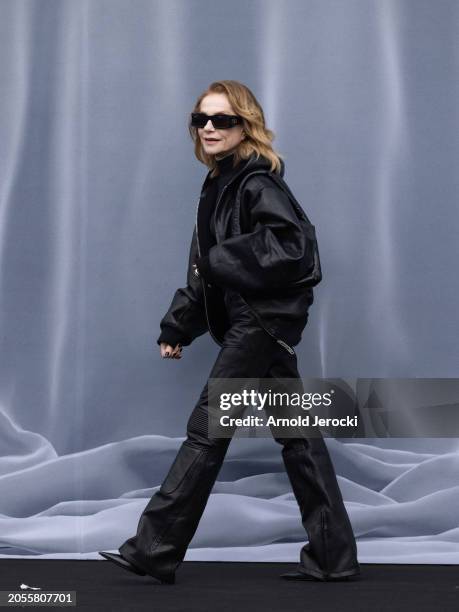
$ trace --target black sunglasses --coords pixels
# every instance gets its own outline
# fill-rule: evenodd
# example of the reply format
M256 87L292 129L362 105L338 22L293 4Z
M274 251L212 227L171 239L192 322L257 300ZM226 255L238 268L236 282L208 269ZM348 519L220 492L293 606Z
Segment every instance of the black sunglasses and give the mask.
M210 119L212 124L215 129L227 129L243 123L242 117L235 115L220 114L210 115L210 116L203 113L191 113L191 127L203 128Z

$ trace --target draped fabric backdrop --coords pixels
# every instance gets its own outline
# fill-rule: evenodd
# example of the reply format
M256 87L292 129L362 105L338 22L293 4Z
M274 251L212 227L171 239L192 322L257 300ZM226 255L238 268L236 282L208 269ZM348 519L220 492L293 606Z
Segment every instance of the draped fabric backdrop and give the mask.
M324 273L297 356L302 377L456 377L458 369L459 151L459 3L454 0L232 0L0 0L0 552L5 556L98 558L97 550L114 550L135 531L140 513L165 476L185 434L186 423L219 350L209 334L199 337L179 361L161 360L156 342L160 321L177 287L183 286L196 206L206 168L195 159L186 121L197 95L215 79L238 79L250 87L264 108L268 126L276 133L275 147L285 158L287 182L316 226ZM457 439L330 439L326 439L358 542L360 562L459 563L459 443ZM186 559L296 561L306 538L277 444L271 439L234 439Z

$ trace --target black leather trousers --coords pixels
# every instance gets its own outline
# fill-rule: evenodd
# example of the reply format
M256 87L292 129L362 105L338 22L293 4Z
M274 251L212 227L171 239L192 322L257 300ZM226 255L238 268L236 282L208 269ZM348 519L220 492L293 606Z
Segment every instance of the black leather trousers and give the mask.
M208 384L206 383L187 423L187 438L182 444L161 487L151 498L140 517L136 534L121 545L119 551L125 558L157 576L166 576L174 572L183 560L188 546L195 533L232 438L209 438L208 433ZM323 580L360 573L354 535L325 442L321 437L274 438L282 447L282 458L301 513L302 523L308 535L308 543L301 548L298 570ZM259 325L251 312L235 293L227 292L225 298L231 325L208 378L299 378L296 356L289 353Z

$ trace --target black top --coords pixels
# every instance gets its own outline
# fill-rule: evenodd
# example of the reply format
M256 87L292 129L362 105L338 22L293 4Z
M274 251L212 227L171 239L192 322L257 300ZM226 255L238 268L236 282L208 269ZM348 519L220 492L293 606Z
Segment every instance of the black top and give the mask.
M215 229L215 206L224 186L239 169L241 162L233 169L234 157L233 153L220 159L216 159L216 163L220 173L215 178L209 178L206 188L201 196L200 209L200 215L204 224L208 223L209 231L210 229L209 242L204 235L201 244L201 255L207 254L210 247L216 244Z

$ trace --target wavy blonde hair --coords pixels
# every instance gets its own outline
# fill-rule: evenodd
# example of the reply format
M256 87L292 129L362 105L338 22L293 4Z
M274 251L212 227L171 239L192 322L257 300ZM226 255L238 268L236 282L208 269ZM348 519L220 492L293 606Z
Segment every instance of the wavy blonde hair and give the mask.
M263 110L256 98L249 88L240 82L232 80L214 81L198 98L192 112L200 112L200 104L205 96L212 93L222 93L226 95L234 112L243 119L243 128L247 137L239 145L235 151L234 166L238 164L242 159L247 159L255 152L258 159L261 155L271 162L271 171L279 173L281 169L281 160L283 156L273 150L272 142L275 137L274 132L266 127ZM197 128L193 127L190 120L188 126L191 137L194 142L195 154L198 160L204 163L212 172L211 177L218 176L218 167L216 163L215 156L205 153L198 135Z

